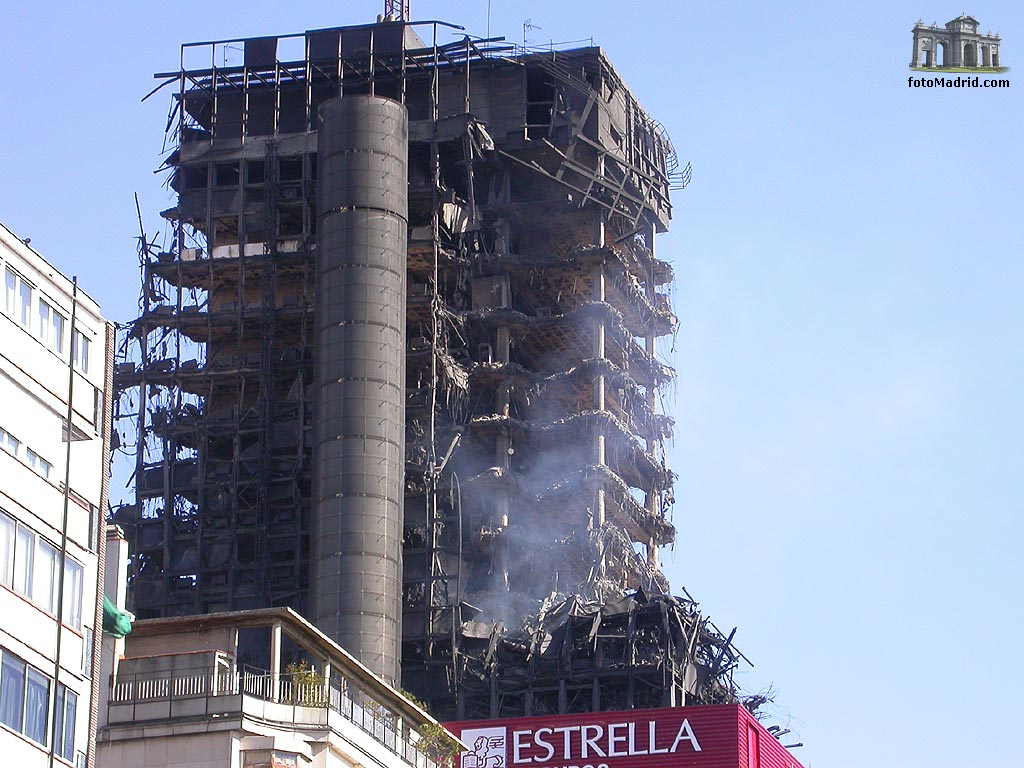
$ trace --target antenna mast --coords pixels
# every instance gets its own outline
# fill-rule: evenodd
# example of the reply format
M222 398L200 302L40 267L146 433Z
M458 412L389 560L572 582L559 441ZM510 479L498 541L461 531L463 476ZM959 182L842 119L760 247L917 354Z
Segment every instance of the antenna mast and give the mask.
M410 0L385 0L384 5L384 16L385 20L402 21L408 22L410 19Z

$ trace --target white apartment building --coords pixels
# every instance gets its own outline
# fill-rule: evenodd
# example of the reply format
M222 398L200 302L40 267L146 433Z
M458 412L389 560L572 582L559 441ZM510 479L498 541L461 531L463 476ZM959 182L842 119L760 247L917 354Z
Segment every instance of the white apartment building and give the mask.
M6 227L0 224L0 274L4 279L0 308L0 652L0 764L14 766L93 765L96 700L92 680L97 677L100 624L98 575L102 554L101 519L106 503L110 350L113 330L102 318L97 303Z

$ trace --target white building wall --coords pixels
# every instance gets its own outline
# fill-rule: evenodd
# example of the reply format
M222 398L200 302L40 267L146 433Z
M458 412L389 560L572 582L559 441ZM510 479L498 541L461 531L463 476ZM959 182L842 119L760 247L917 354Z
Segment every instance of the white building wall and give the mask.
M362 736L350 741L351 732L341 733L332 729L310 729L308 725L274 725L247 718L224 723L210 723L206 731L195 728L194 724L178 725L171 723L155 727L139 728L137 733L122 731L113 739L100 742L98 756L99 768L253 768L270 768L288 763L272 761L271 754L295 756L296 768L411 768L370 740L370 749Z
M56 764L84 763L89 741L89 712L92 687L86 644L94 629L102 479L107 468L103 448L103 389L105 380L106 325L94 300L79 289L74 330L72 326L72 282L0 224L0 458L0 635L0 754L5 765L46 766L54 727L54 713L47 700L40 712L37 693L44 684L53 699L57 633L56 612L68 444L63 437L68 405L69 361L73 348L79 352L74 370L72 431L77 439L71 442L65 581L65 621L62 629L59 683L77 696L73 729L62 729L69 742L55 744ZM31 695L19 689L17 673L34 682Z
M142 766L152 766L162 768L231 768L238 764L237 738L230 730L210 733L160 734L153 737L103 744L100 750L99 761L102 768L138 768Z

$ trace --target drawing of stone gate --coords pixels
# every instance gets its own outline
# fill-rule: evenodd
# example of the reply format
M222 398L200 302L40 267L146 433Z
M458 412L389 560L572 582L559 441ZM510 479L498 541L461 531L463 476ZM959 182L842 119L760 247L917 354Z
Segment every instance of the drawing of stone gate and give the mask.
M927 26L919 19L913 30L913 54L910 66L914 68L984 67L1000 67L999 50L1000 34L979 34L978 21L971 16L961 15L945 24L944 29L933 23Z

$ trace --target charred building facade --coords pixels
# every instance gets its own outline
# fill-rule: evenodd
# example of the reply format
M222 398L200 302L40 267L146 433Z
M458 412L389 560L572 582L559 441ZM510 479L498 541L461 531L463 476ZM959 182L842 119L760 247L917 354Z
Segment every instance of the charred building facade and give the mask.
M655 255L655 239L671 220L670 189L686 182L666 133L642 108L599 47L539 52L469 37L445 44L451 25L398 21L285 36L182 46L181 69L158 76L174 87L166 165L178 204L163 214L175 231L171 247L142 246L142 312L126 329L117 376L120 443L135 456L135 499L114 511L131 545L130 608L142 618L277 606L294 607L373 669L422 698L438 716L462 719L734 700L731 671L742 657L687 597L673 597L658 564L658 548L674 541L672 483L662 444L673 428L658 399L674 372L658 357L658 342L677 326L668 296L673 269Z

